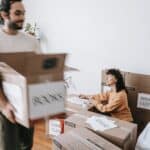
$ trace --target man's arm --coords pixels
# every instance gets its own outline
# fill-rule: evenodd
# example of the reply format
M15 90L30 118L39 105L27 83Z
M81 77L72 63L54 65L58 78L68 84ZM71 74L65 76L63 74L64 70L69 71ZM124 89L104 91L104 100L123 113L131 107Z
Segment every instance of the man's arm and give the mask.
M3 92L2 88L0 88L0 111L10 122L15 123L16 122L15 119L14 113L15 109L14 108L8 101Z

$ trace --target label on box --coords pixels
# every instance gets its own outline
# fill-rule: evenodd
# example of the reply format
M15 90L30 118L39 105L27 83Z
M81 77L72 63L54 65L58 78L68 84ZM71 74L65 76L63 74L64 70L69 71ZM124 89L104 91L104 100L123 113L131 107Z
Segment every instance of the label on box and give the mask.
M29 108L30 119L35 119L42 118L47 116L52 115L59 113L65 112L65 105L66 89L63 81L59 81L61 82L49 82L37 84L31 84L28 86L29 98L29 102L30 110Z
M137 107L140 108L146 109L150 110L150 94L140 93L138 95L138 100Z
M64 131L64 121L62 119L58 120L59 119L55 119L53 120L49 120L49 129L48 134L53 136L57 136L63 133Z

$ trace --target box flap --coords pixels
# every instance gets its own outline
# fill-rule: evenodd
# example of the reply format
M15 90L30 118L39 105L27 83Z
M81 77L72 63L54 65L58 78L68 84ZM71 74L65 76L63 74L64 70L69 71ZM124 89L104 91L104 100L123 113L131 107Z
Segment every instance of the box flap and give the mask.
M19 123L27 127L29 127L29 120L28 106L26 99L26 89L27 91L26 84L26 79L22 75L17 72L12 68L6 64L4 63L0 63L0 71L2 78L2 86L4 93L9 101L14 107L16 110L15 114L16 120Z
M11 66L12 67L17 71L22 74L27 78L27 81L29 78L29 82L37 82L35 81L43 78L42 76L44 76L44 80L46 75L50 75L51 80L63 80L64 66L66 56L67 55L63 53L61 54L38 54L31 52L18 52L16 53L2 53L0 56L0 62L4 62Z
M17 52L15 53L1 53L0 56L0 62L4 62L6 63L13 68L18 72L24 74L25 70L25 61L26 57L30 56L31 55L35 55L35 53L33 52Z

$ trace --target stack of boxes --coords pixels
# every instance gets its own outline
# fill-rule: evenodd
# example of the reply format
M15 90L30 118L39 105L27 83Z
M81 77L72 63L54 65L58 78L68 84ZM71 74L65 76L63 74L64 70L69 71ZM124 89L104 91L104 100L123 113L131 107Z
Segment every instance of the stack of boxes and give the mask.
M77 113L72 115L65 120L65 132L67 132L74 128L78 128L83 127L93 131L93 132L109 141L114 144L123 149L124 150L134 149L135 143L136 143L137 129L137 125L129 122L124 121L114 118L107 116L108 119L114 121L117 126L117 127L103 131L97 130L99 131L96 131L86 122L88 118L93 117L91 116L104 117L104 115L88 111L81 111Z

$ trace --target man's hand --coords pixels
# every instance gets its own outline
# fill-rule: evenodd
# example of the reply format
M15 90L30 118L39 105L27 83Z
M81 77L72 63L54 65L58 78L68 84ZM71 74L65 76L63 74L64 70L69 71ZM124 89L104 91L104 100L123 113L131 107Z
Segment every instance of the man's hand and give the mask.
M15 109L8 101L2 109L2 114L12 123L16 123L15 116L14 115Z

